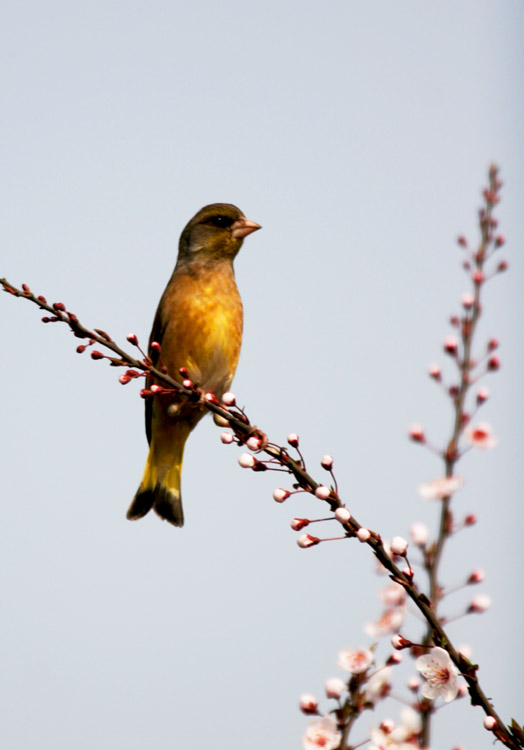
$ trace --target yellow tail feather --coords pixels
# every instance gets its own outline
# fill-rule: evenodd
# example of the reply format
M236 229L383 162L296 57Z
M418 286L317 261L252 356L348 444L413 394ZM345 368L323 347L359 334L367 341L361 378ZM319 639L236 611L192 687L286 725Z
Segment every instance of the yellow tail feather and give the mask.
M179 527L183 526L184 520L181 495L181 473L184 447L189 432L188 425L179 424L169 437L164 435L160 441L152 440L149 453L141 483L127 513L127 519L136 520L143 517L152 509L163 519L174 525Z

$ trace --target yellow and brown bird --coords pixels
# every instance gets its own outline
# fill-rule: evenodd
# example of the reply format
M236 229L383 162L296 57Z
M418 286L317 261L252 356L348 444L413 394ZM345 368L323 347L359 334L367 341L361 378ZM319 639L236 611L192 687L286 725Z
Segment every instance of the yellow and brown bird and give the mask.
M181 368L186 368L190 381L220 398L229 388L238 363L243 330L243 307L234 276L233 262L246 236L260 228L259 224L247 219L235 205L224 203L217 203L203 207L188 223L181 234L176 266L159 303L149 341L150 355L152 342L160 343L162 363L173 378L182 381ZM182 526L184 521L181 497L181 472L184 448L188 436L206 412L205 406L180 394L158 394L146 401L146 432L150 447L147 461L141 483L127 513L127 519L134 520L141 518L153 508L159 516L176 526Z

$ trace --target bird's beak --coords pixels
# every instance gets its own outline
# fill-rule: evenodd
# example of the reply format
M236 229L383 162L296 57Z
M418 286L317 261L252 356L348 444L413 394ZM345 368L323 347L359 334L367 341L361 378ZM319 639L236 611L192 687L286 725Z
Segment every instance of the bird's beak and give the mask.
M261 225L244 217L237 220L231 225L232 235L235 238L243 239L244 238L253 232L261 228Z

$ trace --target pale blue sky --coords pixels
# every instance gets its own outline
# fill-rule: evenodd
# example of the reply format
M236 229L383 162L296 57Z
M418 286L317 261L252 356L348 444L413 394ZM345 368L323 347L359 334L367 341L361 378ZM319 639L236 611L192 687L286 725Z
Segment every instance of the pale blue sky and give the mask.
M419 420L438 443L449 433L451 409L425 373L429 361L444 361L440 346L466 283L454 237L463 232L476 240L475 217L490 161L499 162L505 184L500 216L511 272L488 285L479 339L500 337L503 369L486 383L494 393L484 412L501 441L495 452L467 455L460 468L467 482L457 499L457 514L477 512L479 525L451 541L442 570L450 586L480 565L488 575L481 589L494 598L491 612L450 625L452 637L472 643L483 686L505 718L522 716L522 445L524 163L523 6L520 0L454 2L193 2L22 2L4 4L0 22L2 96L1 275L67 304L87 325L103 327L121 340L132 329L145 343L159 296L173 267L180 230L201 205L215 201L234 202L264 229L247 239L235 266L245 306L245 339L234 389L251 418L277 442L296 430L313 474L323 453L333 453L341 492L357 518L386 537L406 533L413 519L435 524L437 508L418 499L416 487L442 471L436 459L406 440L407 425ZM119 386L116 372L75 354L76 342L65 329L40 325L37 309L2 295L0 321L3 342L1 596L2 746L13 750L221 748L298 748L307 721L296 709L300 692L323 694L324 679L335 675L338 649L369 643L362 626L380 612L373 560L365 546L346 542L299 551L289 519L319 511L311 501L275 505L270 494L283 475L255 475L237 467L238 448L222 446L211 419L201 424L188 443L183 479L186 526L180 532L152 516L132 525L124 515L141 476L147 448L137 386ZM437 714L434 747L492 747L479 711L462 701ZM365 740L370 722L399 714L400 706L393 702L363 719L352 739ZM445 611L458 612L468 597L456 593Z

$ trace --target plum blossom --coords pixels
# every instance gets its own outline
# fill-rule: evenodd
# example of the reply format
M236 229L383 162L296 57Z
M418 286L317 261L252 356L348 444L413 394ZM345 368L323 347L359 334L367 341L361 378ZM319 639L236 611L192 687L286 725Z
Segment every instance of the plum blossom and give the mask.
M488 450L494 448L498 443L498 439L493 436L491 426L487 423L479 423L478 425L473 425L467 429L465 434L466 438L471 445L482 450Z
M423 498L428 500L439 499L450 496L463 487L464 481L462 477L457 476L439 478L419 486L419 493Z
M322 747L322 750L334 750L339 746L341 738L341 734L337 729L337 725L332 716L327 716L319 719L311 721L302 740L304 750L317 750Z
M405 616L405 612L404 608L392 608L384 610L378 621L366 623L364 630L369 637L378 638L397 632L403 623Z
M426 680L422 687L422 692L423 696L431 700L441 696L446 703L452 700L457 696L458 689L457 680L458 672L449 655L445 650L439 647L434 647L428 654L418 657L416 663L416 667Z
M386 667L374 673L366 684L365 695L366 701L375 704L380 700L388 696L391 689L391 680L392 670L390 667Z
M366 671L373 661L373 654L371 650L362 648L363 649L355 649L347 648L340 651L338 655L337 665L341 668L353 674L360 674Z

